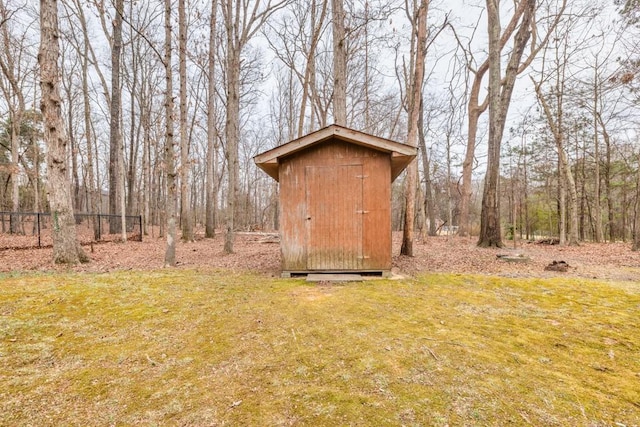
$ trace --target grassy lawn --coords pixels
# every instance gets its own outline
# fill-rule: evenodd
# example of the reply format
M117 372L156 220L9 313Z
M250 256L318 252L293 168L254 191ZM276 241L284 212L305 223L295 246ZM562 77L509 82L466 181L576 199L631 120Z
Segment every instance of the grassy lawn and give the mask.
M104 274L0 275L0 425L159 425L228 426L469 425L640 425L640 284L557 279L517 279L456 275L426 275L414 280L370 282L328 286L311 285L299 280L284 280L220 271L167 271Z

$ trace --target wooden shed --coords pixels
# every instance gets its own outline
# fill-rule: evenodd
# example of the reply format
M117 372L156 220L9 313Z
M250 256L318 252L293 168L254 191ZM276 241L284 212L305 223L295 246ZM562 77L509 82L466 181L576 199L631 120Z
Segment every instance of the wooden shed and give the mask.
M253 157L255 164L280 183L280 226L283 275L288 276L295 273L326 272L374 272L385 273L391 270L391 184L416 155L416 148L336 125L331 125Z

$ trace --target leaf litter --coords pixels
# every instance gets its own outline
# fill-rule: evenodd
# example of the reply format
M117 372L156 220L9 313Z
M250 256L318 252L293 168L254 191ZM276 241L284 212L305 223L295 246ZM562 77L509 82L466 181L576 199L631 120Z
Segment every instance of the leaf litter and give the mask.
M509 247L512 243L507 241L505 248L477 248L475 238L448 237L438 236L416 241L414 248L415 257L399 256L400 234L395 232L393 242L393 271L408 275L415 275L424 272L437 272L500 275L510 277L576 277L628 281L640 281L640 252L632 252L630 243L584 243L578 246L547 245L536 243L519 242L517 248ZM237 234L233 254L224 254L222 233L211 239L204 239L201 234L192 242L177 242L177 269L223 269L240 272L250 271L277 277L280 272L281 255L277 237L272 233L247 232ZM72 267L71 271L84 272L106 272L128 270L153 270L163 267L165 240L157 237L145 237L142 242L107 242L85 247L92 262ZM0 272L38 271L42 272L67 271L69 267L53 265L51 248L0 251ZM545 267L555 263L563 262L568 265L567 272L545 271ZM504 259L524 258L526 262L508 262Z

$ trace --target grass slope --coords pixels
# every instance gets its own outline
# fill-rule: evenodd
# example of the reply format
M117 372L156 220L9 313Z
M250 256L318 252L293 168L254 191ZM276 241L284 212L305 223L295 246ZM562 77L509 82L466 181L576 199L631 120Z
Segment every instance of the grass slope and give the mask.
M379 281L337 286L324 286L221 271L162 271L103 274L16 275L0 277L0 425L278 425L340 426L355 425L640 425L640 372L640 284L553 279L537 280L437 274L399 282Z

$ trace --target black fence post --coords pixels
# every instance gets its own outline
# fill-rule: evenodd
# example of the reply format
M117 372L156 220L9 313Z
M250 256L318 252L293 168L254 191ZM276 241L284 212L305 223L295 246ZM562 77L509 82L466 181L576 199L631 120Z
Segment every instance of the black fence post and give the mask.
M46 222L43 223L43 219L52 217L50 213L40 212L18 212L0 211L0 233L10 232L11 225L20 227L20 232L24 232L24 222L27 221L33 225L30 233L32 237L36 237L33 234L37 233L37 247L40 248L50 246L50 242L47 240L44 246L42 240L42 231L48 227ZM97 230L98 237L95 241L102 241L102 222L103 216L108 221L114 218L119 218L119 215L99 214L73 214L77 220L85 221L89 216L93 216L98 219ZM126 227L127 231L135 229L136 223L140 234L137 239L131 239L135 241L143 242L142 228L143 224L142 215L126 215ZM10 244L6 248L24 248L20 245L14 246ZM26 217L32 218L33 222L23 219ZM108 239L114 237L108 235ZM26 246L28 247L36 247L35 246Z

